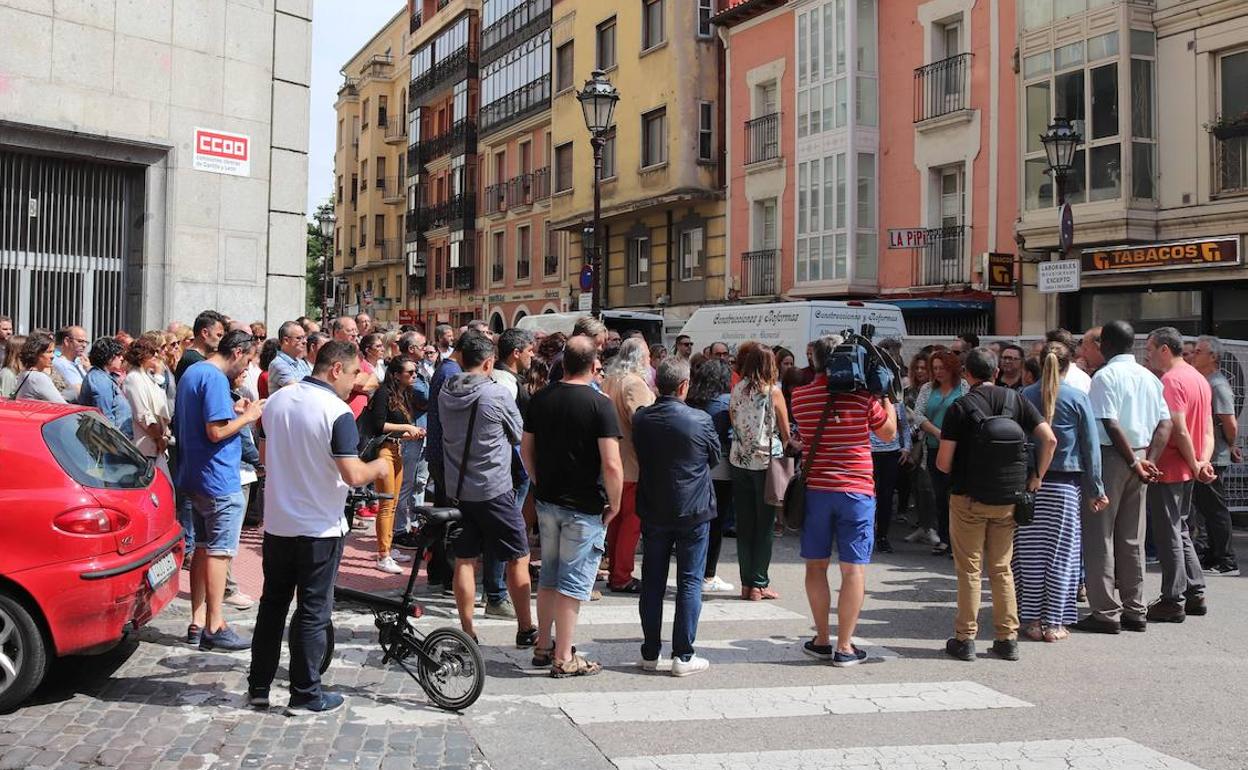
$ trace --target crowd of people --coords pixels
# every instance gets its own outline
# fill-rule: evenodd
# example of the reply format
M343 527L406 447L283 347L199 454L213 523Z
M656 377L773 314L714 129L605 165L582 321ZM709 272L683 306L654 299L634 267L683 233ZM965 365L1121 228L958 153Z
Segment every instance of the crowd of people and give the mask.
M994 654L1016 661L1019 637L1058 643L1074 630L1114 634L1207 613L1204 575L1238 575L1223 479L1239 456L1235 402L1214 336L1187 343L1173 327L1151 330L1140 365L1131 324L1116 320L1076 337L1059 328L1031 346L979 340L973 333L920 349L903 364L903 399L831 391L826 368L844 341L834 334L808 342L804 368L785 347L717 342L698 352L683 334L671 349L585 316L568 335L492 330L479 320L462 327L376 329L369 315L336 318L324 329L308 317L285 322L271 339L265 328L204 310L190 326L89 340L80 326L13 337L10 319L0 316L0 396L93 406L173 479L186 538L193 601L187 641L205 650L252 649L251 702L266 705L291 601L291 707L333 709L342 698L321 689L316 663L324 651L334 576L349 529L343 511L349 487L372 484L385 498L376 516L356 521L374 540L378 572L400 574L417 541L408 529L417 505L457 506L464 515L455 537L440 539L427 560L428 583L454 597L463 629L473 637L479 571L485 615L516 619L516 643L556 677L594 675L602 666L575 650L578 609L605 591L638 595L642 668L658 669L664 597L673 556L677 572L671 672L682 677L708 668L695 649L702 594L738 592L719 567L723 538L734 538L742 601L778 600L769 574L775 536L784 531L785 494L795 474L806 482L799 545L815 632L803 650L836 666L853 666L868 656L852 640L866 594L866 567L877 553L890 553L899 514L911 520L905 539L953 561L959 597L947 654L973 661L982 575L992 584ZM231 586L230 567L246 517L262 523L265 585L253 641L229 626L223 609L252 603ZM1148 604L1143 585L1146 559L1155 557L1162 573L1161 595ZM835 630L829 625L833 551L840 573ZM879 346L900 363L902 342L887 339Z

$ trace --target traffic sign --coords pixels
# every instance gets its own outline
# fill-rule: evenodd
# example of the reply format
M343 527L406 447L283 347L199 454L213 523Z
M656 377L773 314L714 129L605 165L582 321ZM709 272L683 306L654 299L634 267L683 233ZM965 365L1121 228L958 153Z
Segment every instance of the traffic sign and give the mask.
M1038 291L1042 293L1065 293L1080 291L1081 261L1076 259L1045 262L1038 263Z
M592 266L586 262L582 268L579 277L579 284L582 292L587 292L592 291L594 283L593 270Z

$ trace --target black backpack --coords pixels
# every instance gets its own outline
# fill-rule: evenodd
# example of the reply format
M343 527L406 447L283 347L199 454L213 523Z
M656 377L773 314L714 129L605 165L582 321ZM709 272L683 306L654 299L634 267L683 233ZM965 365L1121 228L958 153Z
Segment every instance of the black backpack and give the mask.
M1013 504L1019 502L1025 492L1028 478L1028 439L1017 419L1022 413L1020 397L1014 390L1004 389L1005 403L1003 414L987 415L983 408L988 406L986 398L974 390L962 397L963 408L973 430L965 466L968 496L981 503L993 505Z

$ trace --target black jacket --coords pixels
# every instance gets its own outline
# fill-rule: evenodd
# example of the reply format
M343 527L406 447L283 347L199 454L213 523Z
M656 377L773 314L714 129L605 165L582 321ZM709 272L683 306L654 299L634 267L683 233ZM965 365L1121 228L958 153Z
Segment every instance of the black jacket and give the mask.
M706 412L687 406L677 398L664 396L651 406L639 410L633 417L633 439L639 465L636 505L638 515L644 522L664 526L693 526L714 518L716 507L710 471L721 459L721 446L712 419Z

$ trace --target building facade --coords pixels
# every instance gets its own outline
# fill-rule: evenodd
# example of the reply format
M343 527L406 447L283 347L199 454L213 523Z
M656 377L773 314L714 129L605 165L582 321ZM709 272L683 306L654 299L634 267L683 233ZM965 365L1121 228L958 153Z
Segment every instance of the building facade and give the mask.
M1028 246L1048 258L1057 245L1055 189L1044 174L1043 149L1030 139L1054 115L1073 119L1083 138L1067 190L1075 221L1075 253L1067 255L1080 260L1081 291L1033 296L1024 313L1032 329L1058 322L1077 329L1115 318L1131 319L1139 330L1173 324L1185 333L1213 333L1232 338L1248 337L1248 273L1243 264L1243 237L1248 228L1248 13L1243 3L1212 0L1137 2L1090 0L1086 3L1024 3L1019 32L1021 67L1020 119L1027 141L1020 159L1023 207L1018 227Z
M723 3L714 20L726 48L726 130L728 173L729 273L727 280L729 298L738 301L774 301L789 293L796 281L796 108L796 24L793 7L787 0L769 0L765 2Z
M344 79L336 101L335 202L336 226L333 250L337 302L341 313L369 312L379 322L396 322L406 296L406 263L403 252L406 205L407 90L409 15L403 9L342 68Z
M213 307L238 319L279 322L304 312L311 0L278 0L265 4L227 0L199 0L193 3L35 3L0 0L0 206L0 312L14 317L18 331L81 324L95 337L125 329L133 334Z
M1007 335L1020 333L1020 270L1013 225L1019 211L1017 95L1011 35L1016 28L1014 2L976 2L972 0L899 0L880 4L879 49L888 53L881 58L880 185L880 297L901 306L912 334L949 335L962 331Z
M724 86L722 45L711 22L714 8L709 0L563 0L555 5L552 35L555 90L552 108L552 217L554 229L570 232L570 276L580 273L586 230L593 220L593 153L576 93L595 68L604 70L621 95L604 148L602 176L603 307L663 312L671 327L678 327L698 306L727 299L727 226L725 204ZM579 281L572 292L580 304Z
M486 268L482 283L484 312L479 315L497 332L509 328L526 315L567 310L564 275L567 235L550 228L552 140L551 136L552 58L551 36L552 0L484 0L481 39L481 107L478 119L480 176L482 184L478 223Z

